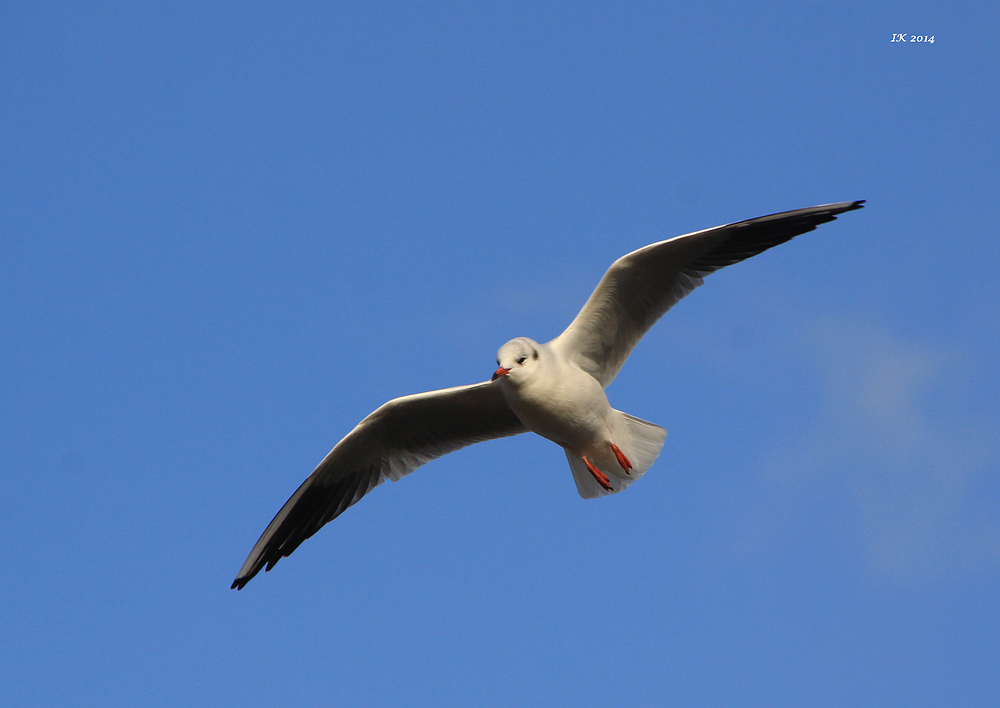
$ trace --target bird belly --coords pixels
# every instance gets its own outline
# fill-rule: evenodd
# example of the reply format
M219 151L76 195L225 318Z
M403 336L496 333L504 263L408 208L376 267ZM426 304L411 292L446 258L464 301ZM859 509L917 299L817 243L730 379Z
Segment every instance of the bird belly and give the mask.
M607 441L609 433L609 422L613 412L603 389L593 377L581 371L578 376L565 376L512 389L505 390L508 404L521 421L532 431L579 455L598 447L598 441Z

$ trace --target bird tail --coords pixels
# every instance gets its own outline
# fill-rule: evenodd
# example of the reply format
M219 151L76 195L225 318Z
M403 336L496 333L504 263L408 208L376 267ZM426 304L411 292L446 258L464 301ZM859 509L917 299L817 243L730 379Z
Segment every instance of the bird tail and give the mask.
M627 430L631 451L629 458L633 465L630 475L635 479L641 477L652 465L658 457L663 446L667 433L664 428L625 413L620 413L621 417Z
M612 473L607 475L612 489L607 491L595 480L582 459L566 449L566 454L580 497L587 499L618 493L642 476L652 465L659 455L668 432L661 427L627 414L616 411L617 417L615 435L616 443L633 465L628 475L622 474L621 469L613 464L601 465L603 471Z

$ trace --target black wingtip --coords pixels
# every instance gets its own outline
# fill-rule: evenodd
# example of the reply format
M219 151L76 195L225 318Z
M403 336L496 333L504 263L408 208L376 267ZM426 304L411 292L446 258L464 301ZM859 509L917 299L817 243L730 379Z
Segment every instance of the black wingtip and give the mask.
M830 204L820 206L812 209L818 210L825 209L827 214L834 219L839 215L854 210L861 209L867 200L854 200L854 201Z
M231 586L231 589L241 590L254 578L258 571L255 570L247 574L236 577Z

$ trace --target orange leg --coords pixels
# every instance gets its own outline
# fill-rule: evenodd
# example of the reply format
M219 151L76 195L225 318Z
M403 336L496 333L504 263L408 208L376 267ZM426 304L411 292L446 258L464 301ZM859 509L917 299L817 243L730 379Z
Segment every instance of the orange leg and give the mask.
M620 465L627 475L632 468L632 464L624 454L614 443L609 443Z
M596 480L605 490L609 491L613 490L610 484L609 478L588 460L586 456L582 456L582 459L590 472Z

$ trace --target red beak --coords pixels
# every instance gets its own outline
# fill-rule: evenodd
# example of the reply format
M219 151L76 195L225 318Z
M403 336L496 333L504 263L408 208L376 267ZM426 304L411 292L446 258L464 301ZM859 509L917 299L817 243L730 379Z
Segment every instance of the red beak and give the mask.
M499 378L509 373L510 369L509 368L505 368L501 366L496 371L492 377L491 381L494 381Z

